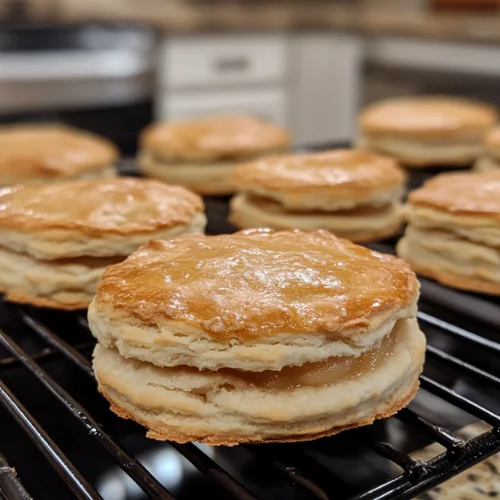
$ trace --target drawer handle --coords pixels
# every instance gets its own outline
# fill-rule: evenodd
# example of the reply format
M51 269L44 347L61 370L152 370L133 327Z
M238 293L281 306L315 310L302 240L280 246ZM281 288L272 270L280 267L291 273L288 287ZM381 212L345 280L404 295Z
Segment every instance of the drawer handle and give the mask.
M250 65L250 63L248 59L241 57L235 57L233 58L222 58L215 61L213 65L216 71L221 72L226 72L243 71L247 70Z

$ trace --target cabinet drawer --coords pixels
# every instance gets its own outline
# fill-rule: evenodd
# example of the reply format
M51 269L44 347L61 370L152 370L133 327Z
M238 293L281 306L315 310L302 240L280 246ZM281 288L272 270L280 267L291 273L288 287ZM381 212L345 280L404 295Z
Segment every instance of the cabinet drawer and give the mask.
M286 110L287 106L285 92L281 89L268 89L253 91L217 91L198 93L182 93L170 94L158 102L157 109L157 120L185 120L205 116L227 114L247 114L259 117L270 122L286 126L287 122Z
M287 46L286 37L281 35L250 36L246 35L229 35L225 36L169 37L165 41L160 52L160 85L169 88L182 88L253 83L279 81L284 79L286 75L287 57Z

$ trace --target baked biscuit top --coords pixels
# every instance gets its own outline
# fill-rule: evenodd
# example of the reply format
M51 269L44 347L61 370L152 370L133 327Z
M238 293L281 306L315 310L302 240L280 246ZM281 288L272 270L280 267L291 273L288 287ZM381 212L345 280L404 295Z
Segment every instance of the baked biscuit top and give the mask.
M70 178L86 172L112 166L117 159L118 152L114 145L106 139L90 133L63 126L53 125L15 125L0 127L0 176L14 177L18 179L36 177Z
M498 117L495 108L486 104L458 98L433 96L411 97L394 98L380 101L369 106L361 113L359 122L361 130L368 133L393 134L427 136L447 134L457 132L464 132L487 128L494 125Z
M10 229L27 233L46 229L73 230L94 235L112 233L121 235L149 232L189 223L195 214L203 210L203 202L199 196L179 186L171 186L157 181L131 178L117 178L113 179L89 181L68 181L43 185L22 185L0 188L0 229Z
M290 155L267 158L239 166L234 173L233 179L240 189L250 190L254 187L262 187L267 189L287 191L306 191L319 192L328 191L333 194L356 197L360 195L365 196L366 190L399 186L405 181L405 175L393 159L375 154L356 150L341 149L318 153Z
M429 180L420 188L410 193L408 199L408 203L413 206L424 206L456 214L473 215L482 215L500 219L500 172L488 171L489 172L449 173L441 174Z
M280 151L286 149L289 143L288 133L280 127L265 122L249 116L214 116L191 121L153 124L144 131L141 136L141 146L156 155L166 159L197 160L207 160L248 158L267 151Z
M169 241L152 241L140 248L122 263L107 268L99 285L93 307L102 315L117 318L122 322L159 326L164 322L177 331L200 331L216 339L230 342L234 339L247 340L279 333L303 335L322 333L340 337L373 329L402 311L413 307L418 295L418 281L406 263L392 256L378 253L340 239L325 231L303 232L296 230L276 232L264 228L218 236L188 235Z

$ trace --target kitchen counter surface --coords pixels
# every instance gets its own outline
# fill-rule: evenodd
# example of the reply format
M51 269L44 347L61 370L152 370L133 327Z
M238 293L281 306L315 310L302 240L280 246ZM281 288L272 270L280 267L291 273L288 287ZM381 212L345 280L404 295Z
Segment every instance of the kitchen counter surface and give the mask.
M448 39L481 42L500 42L500 13L490 12L478 13L464 12L434 11L422 8L396 7L388 8L389 2L384 2L384 7L366 4L361 0L337 3L315 0L304 3L294 0L229 1L225 0L146 0L139 2L123 0L108 0L104 2L97 0L66 0L51 8L37 7L37 2L33 3L33 14L39 17L55 17L64 21L101 20L126 21L134 20L148 22L169 33L186 34L213 32L224 32L293 30L335 30L357 32L369 36L410 36L437 39Z
M416 497L419 500L490 500L493 498L500 498L500 453L497 453L480 463L425 493ZM459 430L455 435L468 440L490 429L485 423L475 423L467 426ZM412 454L414 459L428 460L444 452L444 448L435 443Z

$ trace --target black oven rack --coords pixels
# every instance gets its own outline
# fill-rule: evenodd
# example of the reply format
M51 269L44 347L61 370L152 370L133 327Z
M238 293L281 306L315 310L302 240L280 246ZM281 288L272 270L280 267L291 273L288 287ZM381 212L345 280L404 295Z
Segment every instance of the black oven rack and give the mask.
M191 443L181 445L170 443L174 450L192 464L222 498L234 498L240 500L278 498L380 500L413 498L500 451L500 299L451 290L427 279L421 279L421 295L418 317L421 327L428 337L427 362L415 402L394 416L368 428L344 432L337 436L307 443L271 445L240 446L232 457L244 453L266 470L267 474L294 493L294 497L268 492L244 469L242 475ZM142 490L148 499L172 499L178 497L150 473L134 452L128 452L116 428L123 421L107 412L106 423L99 423L95 407L103 402L94 387L85 403L79 401L79 392L65 388L64 376L51 373L43 366L50 361L64 361L89 381L93 381L90 357L94 342L84 313L60 313L4 302L0 303L0 423L7 413L29 439L31 454L36 449L67 486L68 498L93 499L101 498L94 482L85 476L69 455L68 443L54 440L41 422L43 415L29 409L30 398L19 394L7 383L9 370L18 370L42 387L49 412L61 407L67 416L56 423L61 426L78 423L84 444L95 439L101 453L125 472ZM25 487L28 472L17 472L9 464L16 466L19 456L13 462L7 453L5 457L0 454L0 497L14 500L31 498ZM355 460L358 445L369 452L370 461L380 461L385 467L377 469L366 484L346 476L346 468L339 465L352 447ZM234 229L227 223L227 199L206 199L209 232L229 232ZM492 428L466 441L456 432L461 425L454 420L459 409L469 416L467 422L480 421L487 423ZM445 451L432 459L424 461L413 459L409 452L428 443L440 443ZM411 443L396 442L385 428L395 423L416 440ZM452 415L442 424L443 412L428 404L427 396L447 407ZM374 249L390 253L394 252L394 240L370 245ZM134 434L144 436L144 429L129 423ZM2 452L2 429L0 425L0 452Z

